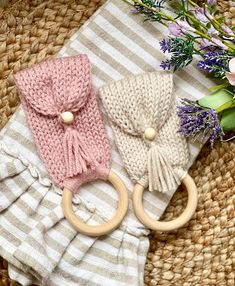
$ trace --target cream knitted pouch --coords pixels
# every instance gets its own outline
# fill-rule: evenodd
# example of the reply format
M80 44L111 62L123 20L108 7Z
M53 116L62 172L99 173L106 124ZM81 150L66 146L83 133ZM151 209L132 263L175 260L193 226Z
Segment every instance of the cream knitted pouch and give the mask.
M189 162L189 152L186 140L179 132L179 120L177 113L176 97L173 90L173 83L172 74L164 72L152 72L130 77L113 83L100 89L100 95L115 135L117 146L120 152L126 169L134 184L138 184L142 189L149 187L149 191L157 191L163 193L175 191L180 183L187 179L186 186L188 182L191 187L190 191L193 197L189 196L189 201L195 211L197 198L195 185L191 179L187 174L187 166ZM187 220L192 216L193 212L191 208L191 214L187 213ZM175 227L183 225L183 221L181 224L175 224ZM135 197L134 199L134 209L135 207ZM145 225L147 224L141 220Z
M189 158L189 153L186 140L182 137L178 131L179 121L176 112L176 98L173 92L173 86L172 75L168 73L153 72L131 77L101 88L100 93L105 109L109 117L116 137L117 145L127 170L134 183L139 183L145 187L149 187L149 191L156 191L165 192L170 191L176 188L187 173L186 168ZM146 139L146 132L152 132L153 140Z

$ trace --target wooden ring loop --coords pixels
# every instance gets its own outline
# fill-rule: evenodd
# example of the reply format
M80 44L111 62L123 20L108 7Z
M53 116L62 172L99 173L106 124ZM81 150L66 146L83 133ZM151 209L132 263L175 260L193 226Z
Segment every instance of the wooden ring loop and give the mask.
M180 216L172 221L162 222L155 220L149 217L144 210L142 202L142 198L144 190L144 187L138 184L134 185L133 200L133 206L136 217L147 227L150 229L160 231L169 231L177 229L181 227L187 223L191 218L195 212L197 207L198 197L197 189L194 181L188 174L182 182L185 186L187 190L188 194L188 200L186 208Z
M88 225L80 220L75 214L72 205L72 201L73 193L69 190L65 188L63 189L62 200L62 209L65 217L70 223L74 228L76 230L81 233L85 235L92 236L99 236L104 235L113 231L119 226L123 219L128 209L128 193L127 189L125 185L118 175L117 175L112 171L110 171L107 181L111 183L117 191L119 198L118 206L117 211L113 218L107 222L101 225Z

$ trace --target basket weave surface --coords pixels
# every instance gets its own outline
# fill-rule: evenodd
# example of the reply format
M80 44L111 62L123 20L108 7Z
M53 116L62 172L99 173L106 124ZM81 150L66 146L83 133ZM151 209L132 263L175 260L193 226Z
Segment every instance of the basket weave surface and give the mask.
M12 79L12 73L32 65L55 55L76 30L94 13L97 8L105 2L105 0L27 0L13 0L4 8L0 8L0 128L4 126L8 119L19 105L19 101L14 83Z
M208 145L204 147L190 172L198 187L200 196L197 211L192 220L183 228L177 231L165 234L152 231L150 237L151 244L145 269L145 285L150 286L158 285L165 286L215 286L235 286L235 223L234 219L235 197L235 144L231 142L223 145L217 143L212 152ZM12 77L12 73L55 55L70 37L105 0L33 0L13 0L4 8L0 8L0 129L4 125L15 110L19 103ZM186 192L179 190L174 196L164 215L164 219L169 220L179 215L187 201ZM235 25L235 7L230 6L231 1L218 0L218 6L228 25ZM7 262L0 259L0 286L18 285L7 276Z

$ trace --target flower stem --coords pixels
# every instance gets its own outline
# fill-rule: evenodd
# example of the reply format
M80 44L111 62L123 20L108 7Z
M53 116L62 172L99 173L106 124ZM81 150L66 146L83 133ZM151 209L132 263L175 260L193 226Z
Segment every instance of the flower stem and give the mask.
M192 0L188 0L188 3L195 7L199 7L199 5L193 1Z
M173 17L168 14L158 11L157 10L138 0L133 0L134 3L137 4L147 9L164 18L167 20L174 22L177 22L177 20ZM205 29L208 30L208 27L202 23L193 16L188 13L188 12L185 11L184 10L183 15L186 19L190 19L192 22L198 24ZM201 30L194 28L194 32L202 38L204 38L210 41L212 41L211 37ZM235 50L235 46L232 45L228 43L222 39L223 44L227 46L229 52L233 52ZM128 0L123 0L123 1L132 6L135 7L135 5L133 4ZM190 0L188 0L190 4L194 6L198 6L194 1ZM159 18L159 22L164 25L164 24ZM214 19L215 22L219 24L217 21L217 20ZM219 31L222 32L222 31L219 27ZM205 5L204 7L204 12L205 10ZM218 30L216 26L215 28ZM208 20L212 21L211 19ZM165 26L167 26L166 23ZM207 17L206 13L205 14Z
M175 21L175 19L171 16L169 15L156 10L157 9L154 9L151 7L147 5L142 2L140 2L137 0L133 0L133 2L143 7L144 7L149 10L163 17L169 19L167 20ZM135 5L131 4L128 0L122 0L129 4L133 6Z

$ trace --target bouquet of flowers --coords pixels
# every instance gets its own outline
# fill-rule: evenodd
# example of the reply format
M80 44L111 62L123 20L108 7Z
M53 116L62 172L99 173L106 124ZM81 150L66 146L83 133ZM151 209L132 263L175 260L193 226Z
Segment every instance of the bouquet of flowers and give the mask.
M169 36L160 42L161 49L164 53L168 53L169 58L161 63L162 70L173 70L174 72L187 66L193 59L197 60L197 67L207 75L214 78L220 83L209 90L210 94L206 95L198 101L193 101L182 99L178 111L181 121L180 132L187 137L192 137L197 138L202 136L209 139L212 146L216 138L224 142L224 133L235 128L235 32L235 27L228 27L225 23L225 19L219 15L216 6L216 0L209 0L200 7L195 1L189 0L123 0L132 6L133 12L142 14L146 20L152 21L156 21L167 27L169 31ZM235 1L230 1L230 4L235 7Z

